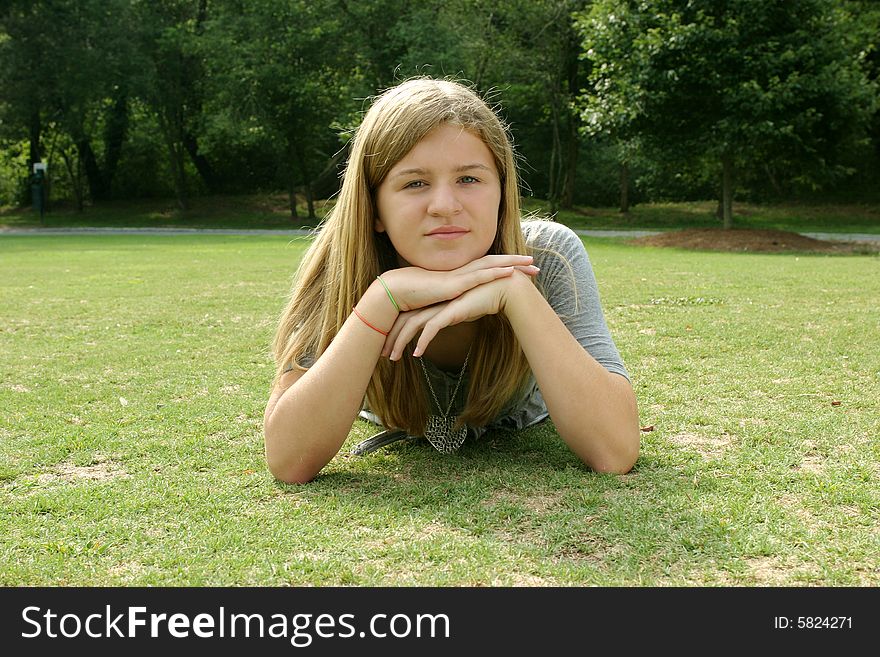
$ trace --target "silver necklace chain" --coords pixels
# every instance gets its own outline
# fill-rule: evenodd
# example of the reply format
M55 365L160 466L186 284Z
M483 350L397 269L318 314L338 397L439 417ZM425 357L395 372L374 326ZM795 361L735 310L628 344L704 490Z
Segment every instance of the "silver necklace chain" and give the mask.
M449 417L468 363L470 353L469 349L445 413L438 415L431 414L428 419L425 430L425 436L437 450L443 453L450 453L458 450L468 434L464 424L456 429L455 424L458 416ZM424 363L423 358L419 358L420 363L427 383L438 412L443 412Z

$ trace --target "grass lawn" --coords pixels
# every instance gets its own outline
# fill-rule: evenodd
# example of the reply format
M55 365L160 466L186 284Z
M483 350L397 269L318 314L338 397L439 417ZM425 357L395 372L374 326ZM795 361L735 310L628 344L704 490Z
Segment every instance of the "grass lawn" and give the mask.
M189 210L181 211L173 200L150 199L105 202L78 213L69 206L57 206L42 219L29 208L0 208L0 228L67 227L164 227L245 229L252 228L274 229L309 228L316 226L316 220L307 220L307 207L303 198L298 201L299 219L290 219L287 196L282 194L200 197L192 199ZM880 204L797 204L755 205L737 202L734 206L734 226L740 228L774 229L801 232L880 233ZM721 223L715 216L717 201L636 204L626 216L614 208L579 207L559 212L556 219L574 228L595 229L643 229L664 230L720 227ZM549 204L536 198L525 198L525 210L547 214ZM335 201L315 201L317 217L323 217Z
M637 248L609 240L587 240L610 327L635 382L644 427L642 455L630 475L596 475L581 465L547 424L520 434L497 433L448 457L424 445L396 445L363 458L337 456L317 479L304 487L276 483L264 466L260 421L273 370L267 346L306 238L225 235L0 237L0 506L0 585L369 585L880 586L880 348L880 257L731 254ZM349 446L371 432L359 423L349 438Z

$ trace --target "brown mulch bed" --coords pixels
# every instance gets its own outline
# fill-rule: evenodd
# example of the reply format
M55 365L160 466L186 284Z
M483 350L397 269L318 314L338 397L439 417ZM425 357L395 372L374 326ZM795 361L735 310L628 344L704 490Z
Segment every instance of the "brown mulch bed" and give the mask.
M744 252L809 252L835 254L862 253L873 253L880 252L880 245L861 242L844 242L819 240L792 232L763 229L733 229L712 228L708 229L688 229L632 239L630 243L638 245L681 248L687 249Z

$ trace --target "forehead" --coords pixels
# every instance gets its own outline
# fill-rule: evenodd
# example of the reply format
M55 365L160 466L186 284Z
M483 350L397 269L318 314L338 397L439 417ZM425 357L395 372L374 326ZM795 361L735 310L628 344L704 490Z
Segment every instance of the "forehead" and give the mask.
M420 168L435 168L453 165L459 167L464 164L481 164L495 169L495 159L493 153L478 134L461 126L449 124L443 124L428 132L421 140L392 167L393 172L416 165Z

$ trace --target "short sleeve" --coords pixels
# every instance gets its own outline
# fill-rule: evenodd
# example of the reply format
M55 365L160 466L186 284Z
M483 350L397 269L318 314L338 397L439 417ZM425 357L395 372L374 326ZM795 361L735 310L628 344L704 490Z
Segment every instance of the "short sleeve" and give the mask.
M532 248L536 266L541 270L536 281L542 289L547 301L582 347L598 362L608 370L630 379L618 350L610 334L602 309L598 287L588 254L579 236L567 226L552 221L523 221L523 232L528 246Z

